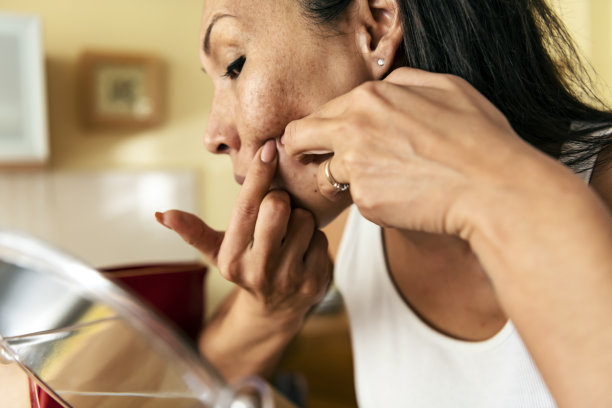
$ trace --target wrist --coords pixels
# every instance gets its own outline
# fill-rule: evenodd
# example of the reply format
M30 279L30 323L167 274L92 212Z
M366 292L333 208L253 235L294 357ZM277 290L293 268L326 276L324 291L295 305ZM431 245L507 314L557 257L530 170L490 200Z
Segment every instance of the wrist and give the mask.
M270 313L255 302L255 298L249 293L239 287L232 296L227 307L215 315L208 323L201 334L199 341L199 350L221 373L228 381L251 375L267 376L272 372L282 352L297 333L301 327L304 319L304 314L296 313L286 313L282 314Z
M309 307L297 306L289 306L272 308L251 293L244 289L240 288L237 293L234 305L232 311L237 319L243 322L244 325L253 325L267 328L270 332L278 332L278 331L295 333L300 329L303 323Z

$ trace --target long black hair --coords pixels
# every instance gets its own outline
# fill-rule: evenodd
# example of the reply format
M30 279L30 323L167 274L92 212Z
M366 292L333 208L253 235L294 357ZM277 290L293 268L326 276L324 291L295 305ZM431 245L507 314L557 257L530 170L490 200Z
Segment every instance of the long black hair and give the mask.
M403 27L403 49L398 54L399 64L433 72L454 74L467 80L503 112L517 133L530 144L580 171L588 167L591 159L612 143L612 138L606 130L612 126L612 115L592 91L590 77L564 25L544 0L397 0ZM306 16L325 29L333 29L353 0L299 0Z

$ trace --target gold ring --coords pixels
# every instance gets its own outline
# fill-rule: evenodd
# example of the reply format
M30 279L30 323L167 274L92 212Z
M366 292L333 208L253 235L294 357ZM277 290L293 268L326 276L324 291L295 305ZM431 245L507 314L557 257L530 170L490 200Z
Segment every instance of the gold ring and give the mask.
M330 166L331 158L326 161L324 168L326 178L335 189L341 192L348 190L350 185L347 183L339 183L332 175L330 170Z

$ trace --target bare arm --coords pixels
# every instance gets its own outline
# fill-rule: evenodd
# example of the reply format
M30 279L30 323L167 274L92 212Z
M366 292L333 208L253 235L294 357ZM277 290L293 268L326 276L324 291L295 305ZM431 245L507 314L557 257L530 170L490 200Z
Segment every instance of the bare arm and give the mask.
M481 213L474 228L466 236L495 286L499 299L524 340L550 389L560 406L577 407L612 407L612 393L609 387L612 376L612 234L612 221L608 207L582 181L560 169L556 163L541 168L523 167L531 175L529 183L521 182L522 192L508 190L493 201L479 198L480 204L477 208L490 207Z
M468 241L491 280L504 310L513 321L559 405L574 407L612 407L612 392L609 386L612 376L612 224L610 211L598 195L568 169L520 139L503 115L468 83L458 77L401 67L389 74L385 80L367 83L325 105L312 115L289 124L284 135L285 148L293 157L320 151L334 151L330 166L335 179L342 183L350 183L350 194L362 215L381 226L459 236ZM321 168L319 174L321 193L332 199L336 193ZM600 183L609 186L598 191L611 191L609 175Z
M304 315L288 316L287 320L273 319L265 315L258 315L249 304L251 295L240 288L236 288L225 300L202 332L199 344L200 352L216 367L222 372L226 379L231 380L240 378L249 375L258 375L266 378L273 372L287 345L303 325Z

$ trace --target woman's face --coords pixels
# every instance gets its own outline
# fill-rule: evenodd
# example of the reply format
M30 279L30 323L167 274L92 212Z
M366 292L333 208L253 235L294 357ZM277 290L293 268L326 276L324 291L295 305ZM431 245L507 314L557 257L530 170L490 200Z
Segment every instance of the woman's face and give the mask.
M268 138L279 139L290 121L306 116L329 100L346 92L370 78L364 62L358 50L349 18L340 28L344 34L324 32L302 15L298 0L206 0L201 33L201 60L203 67L213 80L215 93L205 138L206 147L213 153L228 154L232 161L236 180L241 183L256 152ZM308 157L298 160L288 158L278 141L279 167L272 188L281 188L291 193L293 205L311 210L322 227L350 203L349 195L333 203L319 195L316 177L320 161Z

